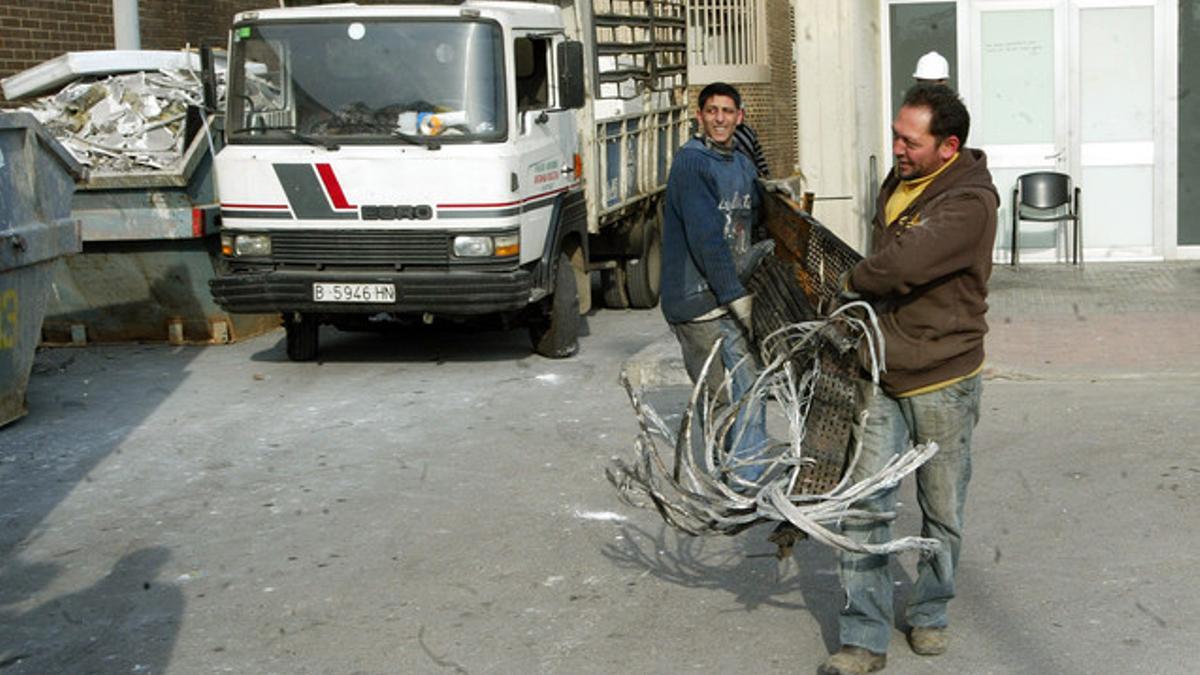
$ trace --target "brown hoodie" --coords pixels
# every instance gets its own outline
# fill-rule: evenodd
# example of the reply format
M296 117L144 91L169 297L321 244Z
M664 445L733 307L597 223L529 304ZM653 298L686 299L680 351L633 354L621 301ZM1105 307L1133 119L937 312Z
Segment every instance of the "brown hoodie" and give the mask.
M964 148L958 157L891 223L884 223L885 204L900 182L894 171L885 180L878 198L874 223L872 254L852 268L850 287L875 305L885 339L886 372L881 375L883 389L893 396L968 375L983 364L987 288L996 229L998 197L982 150Z

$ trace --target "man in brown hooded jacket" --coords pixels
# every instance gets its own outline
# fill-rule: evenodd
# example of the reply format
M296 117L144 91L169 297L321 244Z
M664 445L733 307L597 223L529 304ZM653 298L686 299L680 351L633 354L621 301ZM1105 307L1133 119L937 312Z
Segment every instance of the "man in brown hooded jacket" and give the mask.
M964 503L971 470L970 439L978 418L983 364L987 286L996 227L997 194L982 151L965 147L970 117L958 96L945 85L918 85L909 91L893 124L895 167L883 184L877 203L871 255L854 266L845 282L845 295L873 303L885 338L885 371L881 376L882 391L876 390L867 402L868 419L860 458L851 475L856 482L879 471L891 458L917 443L937 442L940 451L917 471L918 501L922 511L922 535L940 541L938 554L923 557L907 604L908 642L916 654L937 655L947 648L947 602L955 595L954 580L962 539ZM824 675L843 675L872 672L884 668L891 634L893 581L887 556L845 553L840 562L840 578L847 597L839 619L841 648L818 669ZM890 524L846 520L844 532L858 541L876 543L891 539ZM873 512L894 511L896 487L860 505Z

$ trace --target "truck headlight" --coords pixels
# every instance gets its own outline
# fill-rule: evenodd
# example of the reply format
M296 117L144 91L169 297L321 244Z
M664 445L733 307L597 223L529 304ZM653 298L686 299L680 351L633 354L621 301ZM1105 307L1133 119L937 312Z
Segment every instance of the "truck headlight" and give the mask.
M471 235L458 236L454 238L453 245L454 256L462 258L475 257L511 257L519 254L519 234L514 233L495 236Z
M458 236L454 238L453 248L455 257L487 257L493 255L494 249L492 237L488 236Z
M257 257L268 256L271 254L271 243L269 235L263 234L241 234L235 236L233 248L236 257L249 256Z

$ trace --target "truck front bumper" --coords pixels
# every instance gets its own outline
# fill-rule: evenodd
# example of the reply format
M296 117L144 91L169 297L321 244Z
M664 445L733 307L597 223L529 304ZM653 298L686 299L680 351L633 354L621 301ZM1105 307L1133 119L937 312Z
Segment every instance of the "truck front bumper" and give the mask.
M533 275L526 269L503 272L449 271L379 273L271 271L224 274L208 281L215 303L231 313L289 312L293 311L332 314L367 314L379 312L406 313L428 313L456 316L481 315L522 309L531 302ZM395 284L396 301L388 303L346 302L314 302L313 283Z

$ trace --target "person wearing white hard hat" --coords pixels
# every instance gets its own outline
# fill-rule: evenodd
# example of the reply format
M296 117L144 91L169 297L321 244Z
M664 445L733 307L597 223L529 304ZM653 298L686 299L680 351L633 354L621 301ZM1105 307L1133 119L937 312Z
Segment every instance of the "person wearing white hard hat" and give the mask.
M935 51L930 51L922 56L918 61L913 77L917 83L934 84L948 84L949 76L949 64L946 58Z

